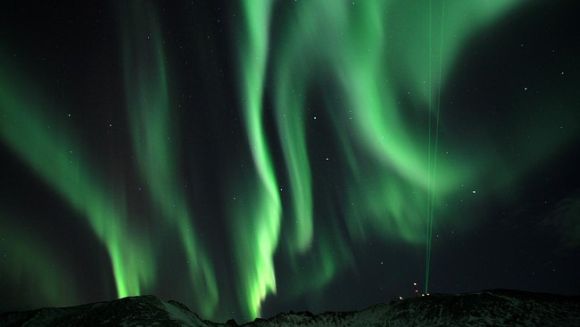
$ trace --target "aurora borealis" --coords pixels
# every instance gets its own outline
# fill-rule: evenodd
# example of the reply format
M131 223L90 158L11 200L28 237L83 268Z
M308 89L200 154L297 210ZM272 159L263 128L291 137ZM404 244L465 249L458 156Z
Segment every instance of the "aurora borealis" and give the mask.
M353 310L401 296L411 296L414 281L425 292L462 292L493 288L513 288L562 293L580 293L577 264L580 257L579 176L576 155L580 149L580 76L577 4L571 1L484 0L463 1L445 0L310 0L162 1L147 0L26 3L9 0L0 5L0 289L7 296L0 300L0 310L75 304L148 293L181 301L207 319L244 321L289 310Z

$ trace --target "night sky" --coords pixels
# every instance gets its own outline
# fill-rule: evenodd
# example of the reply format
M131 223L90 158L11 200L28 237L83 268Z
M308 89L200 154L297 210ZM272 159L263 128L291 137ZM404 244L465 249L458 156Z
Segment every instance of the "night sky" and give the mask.
M306 0L172 1L136 0L32 1L2 0L0 10L0 311L71 305L144 294L181 301L206 319L243 321L284 311L355 310L396 298L414 296L415 285L419 293L451 293L503 288L570 294L580 294L580 5L578 1L486 0Z

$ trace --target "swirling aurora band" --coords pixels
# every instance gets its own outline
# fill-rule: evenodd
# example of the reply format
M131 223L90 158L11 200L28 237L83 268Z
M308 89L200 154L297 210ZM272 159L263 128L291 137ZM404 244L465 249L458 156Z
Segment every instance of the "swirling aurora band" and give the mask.
M443 24L443 10L432 10L433 5L440 9L445 1L404 3L395 1L362 1L358 2L314 1L303 1L298 3L287 24L283 25L280 47L273 47L272 70L275 91L274 102L279 133L292 193L293 217L296 237L287 245L296 252L307 250L313 236L311 180L305 131L305 98L313 78L336 78L348 108L328 108L329 115L341 115L340 110L348 109L352 116L354 133L363 147L379 161L375 176L381 176L380 170L390 166L396 176L386 176L377 188L385 191L383 199L373 199L375 210L371 216L384 232L398 234L410 242L425 242L425 237L421 227L428 215L429 234L433 212L433 194L443 195L467 180L469 172L452 162L425 163L424 153L431 152L430 143L427 151L422 141L402 119L395 92L396 81L403 80L415 92L423 95L423 102L428 103L429 117L433 114L434 90L439 91L445 67L451 64L461 44L468 36L490 20L499 16L519 1L498 1L454 2L450 5L448 21ZM266 58L267 29L256 30L256 26L268 26L262 6L256 6L256 2L244 2L250 41L241 48L242 86L256 92L249 105L260 95L261 83L255 84L247 81L262 80L264 64L256 65L255 61ZM402 15L405 19L399 28L404 29L405 40L395 40L389 45L389 23ZM424 205L419 202L409 206L416 191L429 194L427 215L416 210ZM396 79L389 76L391 66L409 68L408 72ZM354 192L352 203L359 202L370 184L366 182ZM441 43L445 34L456 36L434 52L431 43ZM248 135L261 134L264 126L247 125ZM270 166L270 160L261 156L255 161L259 171L263 165ZM258 122L257 111L247 110L246 118ZM251 296L248 300L256 311L261 303ZM400 187L391 186L398 179L407 185ZM430 257L430 234L427 239L427 255ZM263 141L251 143L253 147L262 148ZM478 18L468 20L466 12L474 14ZM430 26L434 24L441 27L437 33ZM252 284L259 285L264 280L256 279ZM268 243L276 243L279 237L275 236ZM336 126L338 133L342 133L341 126ZM439 62L438 67L433 67L432 62ZM431 137L431 124L429 124L429 140ZM391 74L403 74L396 71Z
M234 39L236 93L246 149L254 165L236 174L241 177L222 186L240 195L235 205L227 205L227 235L233 248L226 274L217 267L212 243L202 238L202 221L214 218L201 216L180 183L184 178L184 159L201 155L180 142L184 128L174 102L171 55L166 49L164 26L157 16L159 10L147 1L132 1L115 7L124 19L120 21L120 52L132 161L145 188L151 223L140 223L123 181L112 178L90 153L75 127L51 116L48 100L24 75L0 65L0 137L4 145L78 215L84 219L108 254L118 298L147 293L160 288L158 262L162 259L165 239L176 237L188 268L187 292L193 295L194 309L209 319L237 307L245 318L258 317L268 296L277 292L277 257L290 266L291 278L285 282L292 298L323 289L346 267L353 269L355 259L350 246L374 237L425 248L425 292L429 291L433 225L449 218L436 216L446 198L454 196L462 185L476 182L487 172L485 167L498 159L482 144L481 157L441 156L441 147L462 152L439 134L445 119L445 106L442 96L451 71L467 42L524 2L520 0L339 1L335 0L315 0L291 2L268 0L241 0L235 8ZM571 132L550 138L533 149L523 149L522 161L512 164L513 180L533 162L539 162L575 135ZM314 152L313 124L325 119L338 144L332 157ZM52 302L64 300L52 294L66 274L55 270L42 280L41 294ZM18 254L42 251L37 243L23 244L10 237L8 249ZM24 254L17 265L30 269L47 269L49 259L32 261ZM326 173L320 167L331 160L341 167L327 185L321 182ZM233 283L236 304L225 299ZM70 300L78 295L72 290L64 297ZM1 221L3 229L19 230ZM12 213L1 211L3 217Z

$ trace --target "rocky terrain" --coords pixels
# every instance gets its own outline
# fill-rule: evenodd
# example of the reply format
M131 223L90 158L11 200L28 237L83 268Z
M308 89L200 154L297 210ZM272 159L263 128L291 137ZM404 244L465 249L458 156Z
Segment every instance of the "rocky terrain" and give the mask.
M437 294L393 301L387 304L380 304L360 311L348 312L328 312L315 315L308 312L280 314L268 319L259 319L240 325L245 327L312 326L401 326L575 326L580 326L580 296L564 296L504 290L493 290L476 293L452 295ZM233 321L222 324L204 320L191 311L184 305L175 301L163 301L154 296L141 296L64 308L45 308L29 311L4 313L0 315L0 326L196 326L239 326Z

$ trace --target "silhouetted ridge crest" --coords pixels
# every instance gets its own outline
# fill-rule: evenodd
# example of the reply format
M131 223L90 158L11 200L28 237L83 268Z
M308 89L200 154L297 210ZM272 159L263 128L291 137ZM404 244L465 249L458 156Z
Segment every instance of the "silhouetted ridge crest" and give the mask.
M320 326L393 326L576 326L580 326L580 296L568 296L499 289L465 294L435 294L392 301L387 304L379 304L360 311L344 312L328 312L316 314L307 311L282 313L267 319L260 318L242 325L247 327ZM224 326L239 326L235 320L229 320L224 324L203 320L182 303L173 300L165 301L151 295L130 297L112 301L95 303L63 308L44 308L30 311L3 313L0 317L0 326L128 326L186 326L201 327Z

